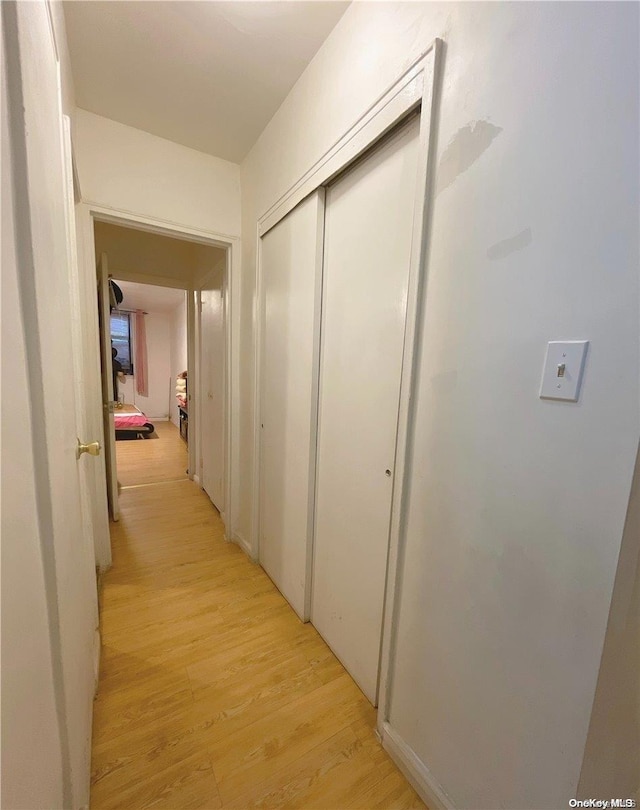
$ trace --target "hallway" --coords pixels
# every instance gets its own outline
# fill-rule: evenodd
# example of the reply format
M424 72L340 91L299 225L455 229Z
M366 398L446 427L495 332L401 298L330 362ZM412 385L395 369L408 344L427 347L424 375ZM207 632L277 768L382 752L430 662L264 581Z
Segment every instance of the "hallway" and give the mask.
M132 486L187 478L188 455L186 443L181 439L178 428L170 421L154 421L156 438L133 440L116 440L116 451L118 480L121 487Z
M102 658L98 693L94 707L91 808L95 809L164 807L172 810L263 807L323 808L327 810L425 807L374 737L375 712L312 626L302 624L260 567L253 564L236 545L225 542L219 515L204 493L190 480L127 488L121 493L121 522L112 525L113 567L104 577L101 599Z

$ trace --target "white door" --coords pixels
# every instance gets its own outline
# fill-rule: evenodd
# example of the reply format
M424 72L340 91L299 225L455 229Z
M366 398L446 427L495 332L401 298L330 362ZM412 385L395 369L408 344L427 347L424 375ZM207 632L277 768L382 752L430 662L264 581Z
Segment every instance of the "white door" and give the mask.
M71 308L70 315L70 324L73 347L73 365L75 386L74 397L76 405L76 434L79 440L86 444L96 443L101 438L97 432L94 436L91 430L90 410L87 394L87 381L84 372L87 362L87 348L85 344L81 309L83 305L81 280L79 272L76 236L75 209L71 133L71 122L67 116L63 116L64 160L66 203L67 235L69 250L68 275L69 279ZM98 461L94 455L83 453L78 461L78 466L83 524L83 533L90 550L94 550L96 528L94 524L95 506L93 502L95 471ZM97 598L94 603L94 627L99 635L99 618ZM97 654L94 660L96 683L98 678L99 660ZM90 560L95 563L95 554L90 554Z
M259 553L260 563L300 617L306 621L309 610L310 546L315 465L318 348L317 344L322 254L322 226L324 193L320 191L313 194L299 205L264 236L261 243L262 313L261 359Z
M225 461L225 323L224 294L224 273L220 272L211 285L211 289L200 290L200 365L201 369L200 410L200 422L202 474L202 486L220 513L225 511L225 489L224 485Z
M106 254L102 253L97 265L98 283L98 299L101 345L101 360L104 428L105 454L108 499L110 515L114 521L119 521L118 487L114 416L113 412L115 396L113 379L110 316L110 303L108 265L108 259Z
M28 388L14 391L13 407L29 411L38 496L37 505L39 530L42 543L42 570L46 581L53 670L61 675L62 691L58 705L63 753L64 781L68 786L64 807L88 806L92 707L95 686L93 660L95 633L96 586L92 540L84 534L80 491L79 464L93 459L76 458L78 424L75 399L74 346L70 327L72 309L68 268L71 260L65 191L64 148L58 64L46 2L7 4L6 15L11 21L10 41L14 42L9 83L19 102L10 109L13 158L10 182L14 183L18 210L16 240L19 245L18 261L29 378ZM34 779L39 767L38 740L33 739L33 760L20 763L21 771ZM23 629L26 648L33 642L28 623ZM33 703L38 706L42 695L33 694ZM24 582L25 589L34 583Z
M418 122L416 118L358 163L326 191L317 479L312 608L311 620L373 704L377 702L378 671L392 494L405 318L418 157Z

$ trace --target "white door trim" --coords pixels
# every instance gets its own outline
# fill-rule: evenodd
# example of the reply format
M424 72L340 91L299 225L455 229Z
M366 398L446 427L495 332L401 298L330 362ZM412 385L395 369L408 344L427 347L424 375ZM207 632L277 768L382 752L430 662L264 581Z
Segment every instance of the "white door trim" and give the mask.
M98 221L121 225L146 231L175 237L179 233L182 238L203 244L212 245L224 248L236 241L240 240L239 236L231 235L194 227L187 224L158 217L151 217L124 209L120 209L105 205L83 198L82 203L87 206Z
M381 644L379 681L378 728L381 734L389 720L390 699L397 627L400 566L404 538L404 520L407 490L406 474L412 419L412 404L416 366L416 354L422 309L420 304L427 281L427 260L435 168L435 126L442 59L443 41L436 39L431 54L432 58L423 83L420 119L420 143L408 292L396 446L389 546Z
M250 549L250 557L254 562L259 563L260 508L261 433L262 385L263 342L263 308L264 286L262 278L262 242L259 221L256 227L256 261L254 285L255 291L253 314L253 331L255 342L253 392L254 396L253 408L254 418L252 496L252 519Z
M105 458L109 512L113 521L119 521L119 489L117 475L117 462L114 413L113 409L116 398L116 383L109 365L112 349L110 325L110 295L108 257L106 253L101 253L97 266L101 358L102 397L104 426L103 431L104 438L103 451Z
M317 461L318 443L320 388L321 333L325 232L326 193L324 188L320 189L317 218L315 269L315 292L313 334L313 368L311 401L312 405L310 417L311 421L309 460L309 477L308 498L309 510L307 522L307 550L305 577L304 622L311 619L313 576L313 548L315 533Z
M239 355L241 242L239 237L223 234L96 204L84 200L80 206L83 250L83 272L95 275L95 255L94 222L100 221L225 249L227 253L227 273L228 316L225 321L228 368L228 383L226 393L226 411L225 415L227 444L227 462L225 472L225 512L227 537L236 540L235 528L237 524L236 511L239 463L239 426L233 414L240 414L239 401L240 359ZM144 283L176 287L187 291L188 376L193 382L188 386L191 391L197 390L197 369L195 361L196 335L196 323L194 301L194 287L189 284L180 285L172 280L139 275L137 279ZM189 473L191 478L197 478L196 455L196 441L189 441ZM111 548L102 550L105 561L97 558L96 563L102 568L110 566ZM190 416L189 432L191 436L197 435L198 427L197 412ZM96 402L96 392L93 392L92 402ZM106 491L106 477L103 484Z
M309 194L329 182L416 108L420 107L420 146L407 305L393 490L380 662L378 725L381 732L389 714L389 700L397 618L397 599L405 503L405 475L410 428L413 381L420 310L419 300L426 281L426 263L434 165L434 140L433 133L443 48L443 40L436 39L422 55L355 122L257 221L257 237L254 312L254 334L257 338L254 371L254 459L252 500L253 514L251 557L259 560L260 444L262 332L263 328L261 303L264 290L262 277L261 238ZM313 371L317 378L319 368Z
M432 83L435 54L441 40L435 40L429 47L342 135L258 220L258 237L263 236L300 202L318 187L329 183L331 179L373 144L423 101L425 87Z

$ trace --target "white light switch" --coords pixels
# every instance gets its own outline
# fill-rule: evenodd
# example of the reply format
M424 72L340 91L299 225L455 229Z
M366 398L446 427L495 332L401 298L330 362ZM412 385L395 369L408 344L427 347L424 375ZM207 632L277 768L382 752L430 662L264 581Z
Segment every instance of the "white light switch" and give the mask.
M588 341L572 341L562 342L554 341L548 343L540 393L540 398L574 401L578 400L588 345Z

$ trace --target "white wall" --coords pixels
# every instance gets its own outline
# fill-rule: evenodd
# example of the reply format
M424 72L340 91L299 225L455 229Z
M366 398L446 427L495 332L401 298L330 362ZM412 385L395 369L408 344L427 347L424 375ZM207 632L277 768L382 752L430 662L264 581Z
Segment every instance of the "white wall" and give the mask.
M172 397L170 413L170 420L179 428L179 416L178 403L175 397L175 382L178 375L187 369L187 301L185 292L183 300L170 314L170 361L172 384Z
M236 164L210 156L77 108L75 119L75 148L83 200L90 203L207 231L212 231L219 235L238 236L240 232L240 183L239 168Z
M640 801L640 533L640 447L639 449L619 560L601 665L579 788L579 797L584 799L596 796L625 796Z
M141 395L136 390L135 347L134 351L134 374L126 376L126 381L118 384L120 398L124 397L125 402L136 405L150 419L167 419L169 415L170 386L173 395L173 388L171 366L171 329L172 321L171 314L166 312L149 312L145 317L148 365L148 396ZM133 335L134 346L137 338L134 326Z
M446 42L437 149L437 191L430 244L428 293L421 341L396 663L391 699L391 726L448 794L454 806L462 808L546 808L566 806L577 790L610 604L638 438L638 187L638 6L630 4L353 3L242 164L243 229L241 475L240 532L251 531L253 316L256 221L438 36ZM540 401L537 394L547 340L589 338L591 346L581 401L576 405Z

